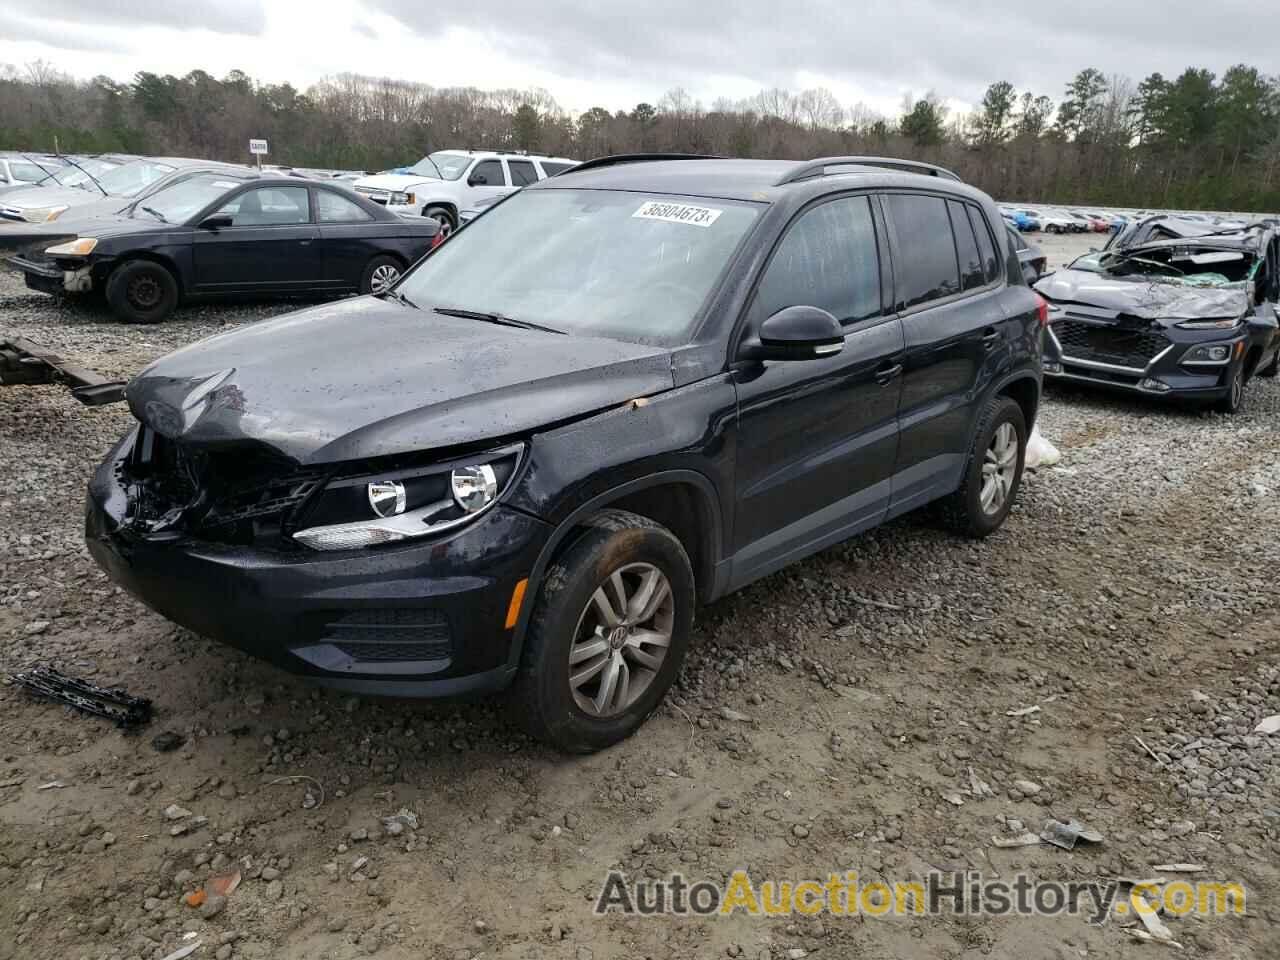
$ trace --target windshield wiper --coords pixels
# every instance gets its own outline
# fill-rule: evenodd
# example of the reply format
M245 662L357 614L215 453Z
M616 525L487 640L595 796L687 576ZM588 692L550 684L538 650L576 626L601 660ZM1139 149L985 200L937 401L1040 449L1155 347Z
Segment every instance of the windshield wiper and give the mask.
M58 157L82 172L99 190L104 198L110 195L105 189L96 177L74 160L65 155L57 154Z
M377 296L394 300L415 309L421 309L419 306L403 294L395 290L387 290Z
M497 313L446 307L434 307L433 312L448 316L470 319L523 329L539 331L562 335L566 335L566 331L552 327L508 317Z
M150 214L163 223L167 223L169 222L163 214L151 207L143 205L139 208Z

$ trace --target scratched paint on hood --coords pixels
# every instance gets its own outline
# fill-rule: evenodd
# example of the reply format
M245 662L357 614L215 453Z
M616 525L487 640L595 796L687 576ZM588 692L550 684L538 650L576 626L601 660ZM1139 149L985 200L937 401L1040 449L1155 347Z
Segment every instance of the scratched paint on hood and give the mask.
M1048 299L1058 304L1075 303L1150 320L1170 321L1235 317L1243 315L1248 305L1247 293L1243 286L1205 288L1170 282L1161 282L1135 277L1119 278L1088 271L1063 269L1038 281L1034 288Z

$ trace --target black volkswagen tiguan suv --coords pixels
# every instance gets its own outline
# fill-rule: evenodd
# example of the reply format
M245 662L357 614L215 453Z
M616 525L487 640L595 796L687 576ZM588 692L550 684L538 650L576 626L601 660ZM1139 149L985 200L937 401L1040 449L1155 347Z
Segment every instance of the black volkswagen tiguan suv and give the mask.
M930 503L961 532L981 538L1001 526L1019 490L1026 440L1039 404L1045 305L1027 286L992 200L940 168L868 157L789 162L635 156L598 159L512 195L426 257L389 292L316 307L205 340L158 360L130 382L126 396L139 424L114 447L89 484L87 545L112 578L171 620L326 683L361 692L431 697L510 688L518 716L535 735L568 752L600 749L632 733L657 706L680 667L696 607L886 520Z

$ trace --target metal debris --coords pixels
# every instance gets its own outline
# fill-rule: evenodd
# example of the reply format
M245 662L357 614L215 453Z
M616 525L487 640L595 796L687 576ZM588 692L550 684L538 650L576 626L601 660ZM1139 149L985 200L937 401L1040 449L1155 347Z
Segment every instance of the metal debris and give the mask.
M1171 939L1165 939L1154 936L1146 930L1141 930L1134 927L1123 928L1126 933L1137 940L1143 941L1160 943L1167 946L1181 950L1183 947L1179 942Z
M1044 841L1067 850L1073 850L1079 840L1096 844L1104 841L1102 835L1074 819L1065 822L1052 819L1046 822L1039 837Z
M87 713L108 718L123 728L149 723L152 718L152 705L150 700L129 695L122 689L109 689L75 678L64 675L48 667L40 666L12 675L11 681L45 698L61 702Z
M1160 872L1183 873L1204 872L1207 868L1205 865L1179 862L1170 864L1156 865L1153 869Z
M57 789L64 788L66 785L62 780L54 780L53 781L47 782L36 787L37 791L44 791L52 789Z
M1159 917L1157 908L1148 901L1143 893L1136 891L1131 897L1134 902L1135 912L1152 938L1159 941L1176 944L1171 931ZM1145 909L1138 909L1139 900ZM1176 945L1181 948L1180 944Z
M192 954L202 945L202 941L197 940L178 949L164 957L163 960L182 960Z
M1263 719L1254 729L1254 733L1271 734L1280 732L1280 714L1276 714Z
M1021 717L1040 712L1041 708L1038 704L1032 706L1006 711L1006 716L1013 717Z
M1002 848L1010 848L1039 845L1042 841L1040 836L1030 832L1027 832L1016 837L1010 838L1005 838L993 837L992 842L994 846Z

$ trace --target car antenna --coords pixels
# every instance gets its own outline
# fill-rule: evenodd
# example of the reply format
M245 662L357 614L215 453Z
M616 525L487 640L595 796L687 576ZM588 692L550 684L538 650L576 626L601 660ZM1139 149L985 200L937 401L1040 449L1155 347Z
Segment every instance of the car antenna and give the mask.
M71 158L61 154L54 154L74 166L88 177L100 191L104 197L110 196L96 177Z

